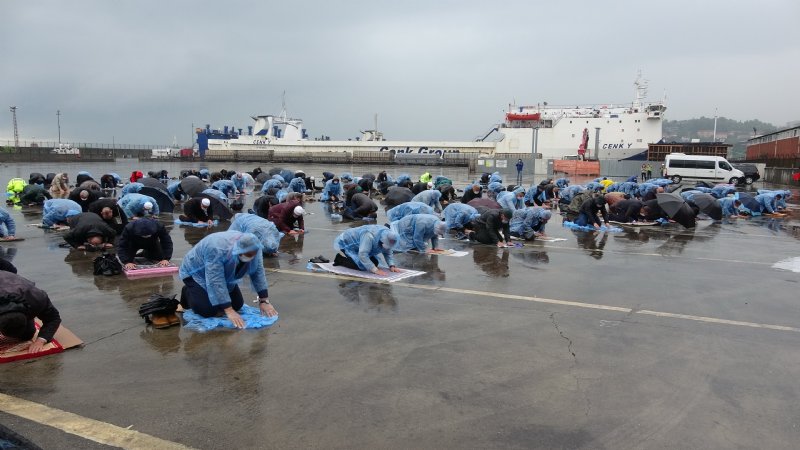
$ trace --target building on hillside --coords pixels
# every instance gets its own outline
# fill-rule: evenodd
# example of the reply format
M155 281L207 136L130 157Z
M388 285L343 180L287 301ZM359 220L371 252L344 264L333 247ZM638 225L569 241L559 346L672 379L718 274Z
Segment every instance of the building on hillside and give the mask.
M760 136L755 137L747 141L747 145L746 156L748 161L768 163L771 167L795 167L800 165L800 126L796 126Z
M732 145L718 142L693 142L689 143L675 142L670 143L660 142L653 144L649 144L647 155L647 161L664 161L667 154L674 153L683 153L689 155L706 155L726 157L727 159L728 152Z

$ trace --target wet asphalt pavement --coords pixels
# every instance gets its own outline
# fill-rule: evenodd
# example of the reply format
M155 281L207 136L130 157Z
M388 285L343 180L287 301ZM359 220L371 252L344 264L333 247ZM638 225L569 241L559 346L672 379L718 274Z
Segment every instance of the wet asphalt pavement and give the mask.
M446 239L441 246L470 252L465 257L398 254L398 266L426 271L425 275L389 284L353 280L305 270L308 259L321 254L333 259L332 241L341 230L361 223L332 223L320 203L307 203L306 237L285 237L277 257L265 259L271 298L281 318L271 329L198 333L175 327L163 331L146 328L137 308L152 292L180 293L178 276L136 280L92 275L92 254L58 248L61 234L25 226L40 221L40 212L29 208L14 212L22 242L0 244L22 274L47 291L61 312L64 324L87 343L83 348L52 356L0 366L0 392L196 448L796 448L800 437L800 356L799 273L772 268L777 261L800 256L799 210L789 219L749 219L717 224L702 220L694 231L676 225L617 233L581 233L563 228L557 214L547 226L547 234L567 241L531 243L522 248L500 249ZM1 422L46 448L94 448L100 445L8 414L0 414ZM212 229L172 228L176 260L207 234L227 227ZM255 298L245 281L246 298ZM382 209L377 223L386 222Z

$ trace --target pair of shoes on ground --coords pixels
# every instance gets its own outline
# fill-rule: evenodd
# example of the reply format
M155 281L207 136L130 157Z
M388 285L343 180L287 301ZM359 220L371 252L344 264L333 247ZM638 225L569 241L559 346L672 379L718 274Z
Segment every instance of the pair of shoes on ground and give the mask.
M320 255L308 260L312 263L328 263L331 261L321 255Z
M175 313L166 314L162 313L155 313L150 315L150 319L153 327L157 329L161 329L170 327L176 325L180 325L180 320Z

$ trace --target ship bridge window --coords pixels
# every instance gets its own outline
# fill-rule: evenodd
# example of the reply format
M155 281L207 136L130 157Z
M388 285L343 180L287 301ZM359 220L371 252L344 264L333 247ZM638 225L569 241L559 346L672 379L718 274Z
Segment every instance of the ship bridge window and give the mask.
M640 132L640 128L637 128L637 132Z
M573 133L571 137L574 138L577 136Z
M636 142L641 143L642 141L642 139L637 139Z
M622 120L620 120L619 123L622 123Z

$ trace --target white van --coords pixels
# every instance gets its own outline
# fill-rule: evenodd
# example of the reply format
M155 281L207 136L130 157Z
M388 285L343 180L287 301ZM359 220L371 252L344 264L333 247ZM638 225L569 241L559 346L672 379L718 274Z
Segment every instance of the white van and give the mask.
M704 180L735 184L744 178L744 172L734 168L724 157L704 155L688 155L681 153L671 153L665 157L665 178L671 179L674 183L678 183L684 178L696 180Z

